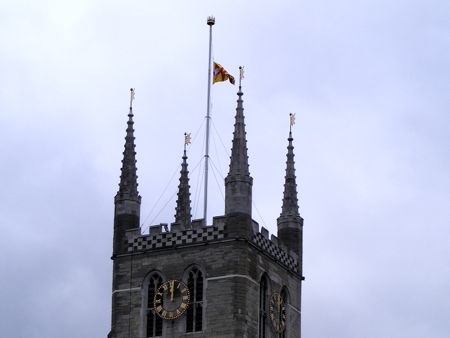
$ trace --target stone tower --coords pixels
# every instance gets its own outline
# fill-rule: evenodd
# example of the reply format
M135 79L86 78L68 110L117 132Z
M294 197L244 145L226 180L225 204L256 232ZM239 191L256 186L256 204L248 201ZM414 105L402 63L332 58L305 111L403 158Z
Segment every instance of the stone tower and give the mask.
M301 254L302 250L302 221L298 209L292 137L290 132L282 212L278 220L278 237L269 235L267 230L252 219L252 188L253 180L249 172L242 91L239 87L229 171L225 181L225 215L213 217L212 225L205 226L204 220L192 220L191 214L187 154L183 152L174 223L150 226L149 234L142 234L139 225L139 214L141 199L137 190L137 182L132 107L130 109L119 189L115 201L113 257L112 320L109 338L185 337L236 338L296 338L300 337L300 301L302 274Z

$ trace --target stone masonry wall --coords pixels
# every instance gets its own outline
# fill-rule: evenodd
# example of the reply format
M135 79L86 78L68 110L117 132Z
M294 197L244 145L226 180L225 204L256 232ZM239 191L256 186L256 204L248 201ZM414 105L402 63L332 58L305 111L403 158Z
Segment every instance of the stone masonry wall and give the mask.
M289 255L275 244L276 240L269 240L267 234L257 233L250 241L227 237L221 222L217 226L199 228L168 233L158 230L146 236L130 236L128 242L128 254L114 258L113 295L113 322L110 338L128 338L129 330L132 338L145 338L145 298L144 281L149 274L155 271L159 272L164 279L180 279L186 281L186 271L195 264L204 274L205 279L204 324L203 332L185 334L185 316L173 321L164 321L164 337L186 337L197 338L201 337L220 338L244 337L253 338L258 336L259 286L261 276L265 273L270 279L269 292L280 292L283 286L288 288L290 302L288 309L288 326L287 337L298 337L300 316L297 301L300 290L300 276L295 268L298 264L293 256ZM268 319L267 338L278 337L271 328Z

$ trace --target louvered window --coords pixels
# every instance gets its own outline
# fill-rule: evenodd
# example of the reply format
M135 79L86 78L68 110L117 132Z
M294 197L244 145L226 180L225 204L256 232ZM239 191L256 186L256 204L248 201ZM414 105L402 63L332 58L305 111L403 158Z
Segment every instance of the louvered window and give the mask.
M162 283L162 279L159 275L155 274L150 277L148 284L147 310L147 333L146 337L155 337L162 336L163 326L163 322L162 318L157 315L154 310L154 297L158 288Z
M259 338L265 338L266 336L266 325L267 311L266 313L267 305L267 280L265 276L264 275L260 282L259 303Z
M187 285L189 289L190 295L190 301L189 306L186 312L186 332L195 332L202 331L203 327L203 291L204 281L202 273L200 270L194 267L189 273L188 276Z

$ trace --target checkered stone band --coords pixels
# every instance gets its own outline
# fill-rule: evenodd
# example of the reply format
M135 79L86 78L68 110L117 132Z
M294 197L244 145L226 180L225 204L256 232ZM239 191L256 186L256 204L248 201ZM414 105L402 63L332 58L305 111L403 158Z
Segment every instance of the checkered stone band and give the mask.
M177 245L196 243L216 240L225 238L224 231L224 225L222 224L217 226L212 226L189 230L184 230L176 232L166 232L153 235L141 236L129 240L128 245L128 252L147 250L170 247Z
M263 236L261 233L256 233L252 238L252 242L271 256L276 260L289 269L295 272L299 272L298 262L294 258L290 256L283 250L277 246L271 241Z

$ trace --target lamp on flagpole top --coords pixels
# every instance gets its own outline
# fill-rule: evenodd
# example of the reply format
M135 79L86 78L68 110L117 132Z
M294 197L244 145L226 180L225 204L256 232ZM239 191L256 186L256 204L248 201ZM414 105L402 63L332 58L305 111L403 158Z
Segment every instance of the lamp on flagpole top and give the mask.
M215 24L215 18L213 16L209 16L207 19L207 24L211 26Z

